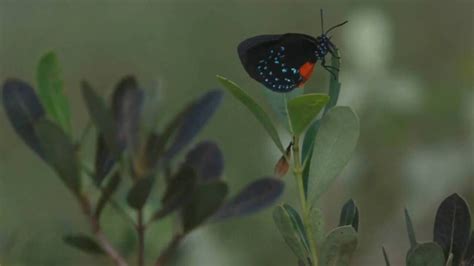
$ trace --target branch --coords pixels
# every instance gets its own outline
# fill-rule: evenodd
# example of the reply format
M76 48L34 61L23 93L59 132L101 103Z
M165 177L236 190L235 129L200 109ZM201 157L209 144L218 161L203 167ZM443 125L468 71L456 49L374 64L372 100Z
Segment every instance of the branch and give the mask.
M165 266L171 256L177 249L184 238L186 234L176 234L165 249L162 252L158 258L155 263L155 266Z

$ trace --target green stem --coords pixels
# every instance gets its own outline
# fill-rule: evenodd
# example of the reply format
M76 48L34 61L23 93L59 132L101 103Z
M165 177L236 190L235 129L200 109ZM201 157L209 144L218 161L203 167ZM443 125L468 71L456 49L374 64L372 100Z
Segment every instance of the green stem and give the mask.
M293 169L295 178L297 183L301 206L304 226L305 226L308 239L310 247L311 255L313 263L312 266L318 266L318 259L317 248L315 240L313 226L311 222L310 215L310 210L306 200L304 187L303 182L303 168L300 156L300 145L298 136L293 136L293 145L294 165Z

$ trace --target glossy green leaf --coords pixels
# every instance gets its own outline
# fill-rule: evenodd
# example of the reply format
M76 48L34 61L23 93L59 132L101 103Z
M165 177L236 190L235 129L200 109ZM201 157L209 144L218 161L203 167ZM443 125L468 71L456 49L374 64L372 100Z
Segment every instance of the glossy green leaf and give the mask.
M307 94L296 97L288 101L288 112L289 114L291 127L293 134L298 136L304 132L304 131L317 116L329 100L329 96L324 94L319 94L314 93L310 94Z
M335 265L340 266L345 266L349 265L351 257L357 246L357 233L351 225L347 225L349 226L344 226L333 229L326 237L320 251L320 265L323 266Z
M437 211L434 228L434 241L443 249L445 258L447 258L451 252L453 255L453 265L459 265L461 261L464 251L468 244L471 230L471 220L470 211L466 201L457 194L452 194L441 203Z
M189 232L206 221L214 213L215 213L222 204L228 192L228 188L226 184L221 181L216 181L218 182L207 183L199 185L194 192L191 199L189 204L185 205L182 212L182 218L184 230L185 232Z
M382 247L382 250L384 258L385 264L386 266L390 266L390 261L387 253L384 247Z
M39 121L35 124L35 130L39 138L42 152L44 152L45 161L56 171L58 175L68 187L74 191L79 191L81 186L80 171L80 163L76 151L75 146L69 136L58 126L49 120L44 119Z
M273 218L276 225L284 239L286 243L301 262L306 262L302 265L307 265L308 258L311 257L305 244L305 240L302 238L302 234L299 227L297 223L294 222L290 214L287 209L283 206L277 206L273 212Z
M339 77L340 61L338 52L336 50L335 56L332 56L331 61L332 70L335 75L329 74L330 78L329 89L329 96L330 98L328 103L325 108L324 113L325 115L332 107L336 106L339 96L341 84L339 81Z
M279 122L289 131L291 127L289 122L288 105L288 101L296 97L300 96L304 93L304 89L296 89L292 91L287 93L280 93L269 90L264 90L267 100L269 103L271 108L275 114Z
M112 175L103 189L100 197L98 201L97 206L95 211L95 215L96 217L100 217L101 212L109 201L111 197L117 189L121 181L121 177L119 173L118 172L113 175Z
M306 132L303 142L302 149L302 159L304 166L302 175L303 179L303 186L306 199L308 192L308 186L310 174L311 166L311 162L314 150L314 143L320 124L320 120L315 120L311 125Z
M437 244L433 242L429 242L431 243L426 243L418 244L413 248L410 249L407 255L406 262L407 266L445 266L445 259L442 248Z
M334 107L328 114L323 117L318 133L315 140L314 147L315 151L311 161L312 167L309 180L308 189L308 199L314 204L327 189L344 168L350 159L356 146L359 135L359 120L355 113L348 107Z
M358 231L359 219L359 212L357 207L352 199L351 199L345 203L341 211L340 218L339 226L350 225L352 225L355 230Z
M405 219L407 230L408 235L410 242L411 248L413 248L417 245L418 245L416 238L416 235L413 226L412 222L407 209L406 208L404 212L405 214Z
M71 115L68 101L63 91L63 85L62 76L58 60L56 56L53 52L49 52L40 59L37 69L37 73L38 93L48 116L55 122L69 135L71 134Z
M103 250L97 242L92 238L84 234L77 234L73 235L64 236L63 241L67 244L84 252L91 254L99 255L103 255L105 254Z
M26 144L36 153L42 158L44 159L44 155L41 149L40 142L34 128L36 122L44 118L45 114L44 110L33 88L26 83L22 81L14 79L10 79L5 81L2 88L2 98L5 111L8 118L15 131Z
M145 204L150 194L153 187L154 179L153 177L148 177L146 178L142 178L136 181L132 188L130 190L127 195L127 201L128 205L137 210L140 210Z
M274 142L279 150L284 154L285 150L279 136L277 131L270 118L261 106L250 96L236 84L226 78L219 76L217 76L218 79L230 93L250 110L257 119L263 126Z

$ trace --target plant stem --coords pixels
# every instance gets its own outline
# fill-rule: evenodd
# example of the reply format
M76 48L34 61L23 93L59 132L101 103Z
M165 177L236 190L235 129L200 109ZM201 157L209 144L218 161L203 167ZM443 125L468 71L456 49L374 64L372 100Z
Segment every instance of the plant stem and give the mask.
M168 245L162 252L155 263L155 266L165 266L171 256L176 250L183 239L185 235L177 233L173 238L168 244Z
M144 252L145 242L144 244L145 238L145 228L143 220L143 213L142 209L139 209L137 215L137 226L136 226L138 237L138 266L143 266L144 264Z
M304 186L303 181L303 168L300 156L300 142L298 136L293 136L293 147L294 163L293 170L295 179L297 183L298 190L300 198L300 202L302 211L303 221L306 231L310 248L312 260L312 266L318 266L318 261L317 248L315 240L313 226L311 222L310 215L310 210L307 203L306 199Z

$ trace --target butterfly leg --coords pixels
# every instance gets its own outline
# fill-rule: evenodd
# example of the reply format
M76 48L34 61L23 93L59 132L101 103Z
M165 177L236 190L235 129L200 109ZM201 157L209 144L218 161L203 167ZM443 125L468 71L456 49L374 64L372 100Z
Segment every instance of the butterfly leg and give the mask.
M326 66L326 62L324 58L321 62L321 66L332 75L335 80L337 77L336 73L333 71L339 72L339 69L335 67L327 65Z

